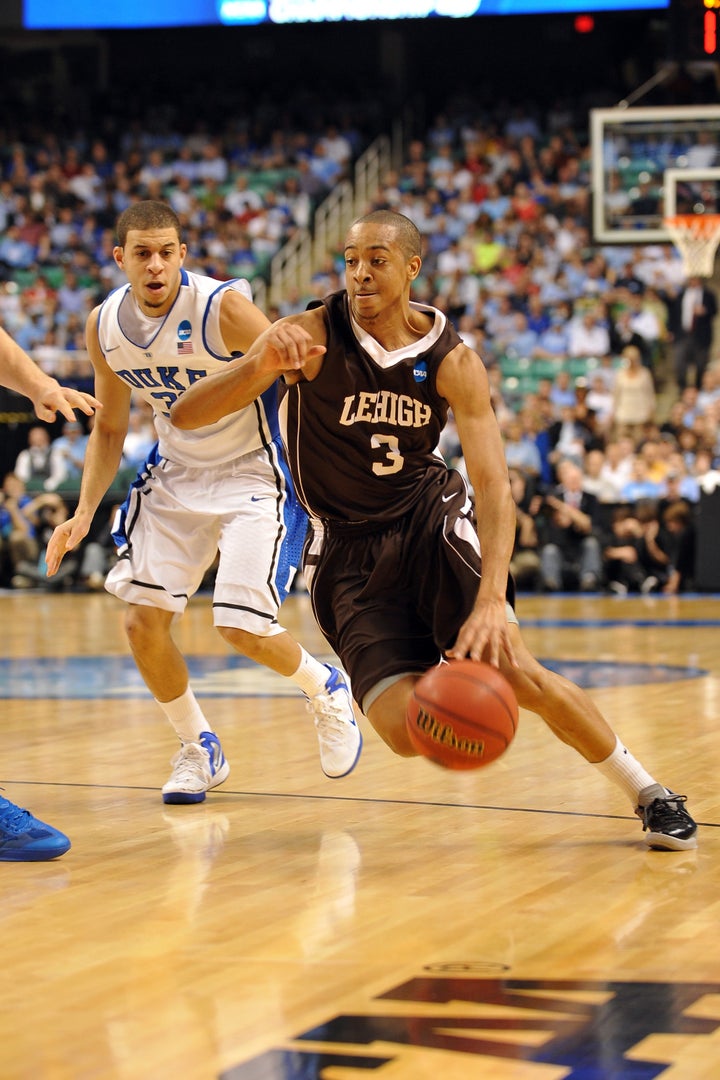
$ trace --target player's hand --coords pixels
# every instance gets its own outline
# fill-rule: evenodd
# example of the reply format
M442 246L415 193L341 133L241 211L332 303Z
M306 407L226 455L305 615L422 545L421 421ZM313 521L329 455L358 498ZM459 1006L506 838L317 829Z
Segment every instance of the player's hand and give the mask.
M40 420L51 422L55 420L58 411L69 421L73 421L75 417L74 410L79 410L87 415L91 415L96 409L102 408L102 403L91 395L56 383L53 387L52 383L33 402L36 414Z
M302 326L292 323L279 323L272 326L267 330L262 349L262 363L267 370L281 372L302 370L309 361L317 359L326 352L325 346L314 344L312 336Z
M65 554L76 547L85 537L89 530L90 522L76 516L62 523L56 527L48 543L45 555L45 559L47 566L47 576L52 577L58 570Z
M505 655L514 668L518 666L510 636L505 599L501 601L478 600L472 612L460 629L454 647L448 651L447 656L453 659L462 659L469 658L476 661L484 661L499 668L501 653Z

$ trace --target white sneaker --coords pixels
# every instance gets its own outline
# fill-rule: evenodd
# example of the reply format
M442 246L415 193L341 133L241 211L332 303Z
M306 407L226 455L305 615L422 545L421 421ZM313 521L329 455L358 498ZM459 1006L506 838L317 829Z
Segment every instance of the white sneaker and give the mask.
M349 683L341 671L326 664L330 673L324 691L308 699L308 710L314 713L314 720L320 747L321 766L325 775L331 778L340 778L350 773L358 761L362 746L362 736L355 717Z
M224 756L219 740L213 732L203 732L197 743L184 743L177 755L172 759L173 771L169 780L162 788L162 798L165 803L176 804L196 803L204 801L207 791L223 783L229 775L230 767Z

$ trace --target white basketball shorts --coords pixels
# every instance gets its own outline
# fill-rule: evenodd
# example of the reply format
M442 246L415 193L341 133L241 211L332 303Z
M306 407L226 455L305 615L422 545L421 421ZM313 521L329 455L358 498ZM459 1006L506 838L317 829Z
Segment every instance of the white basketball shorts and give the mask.
M141 470L115 520L113 533L120 557L106 579L106 589L128 603L153 606L181 615L212 563L219 556L213 596L214 625L238 628L263 637L282 632L277 616L300 561L308 521L294 494L286 465L275 442L269 448L255 451L219 466L194 469L158 457Z

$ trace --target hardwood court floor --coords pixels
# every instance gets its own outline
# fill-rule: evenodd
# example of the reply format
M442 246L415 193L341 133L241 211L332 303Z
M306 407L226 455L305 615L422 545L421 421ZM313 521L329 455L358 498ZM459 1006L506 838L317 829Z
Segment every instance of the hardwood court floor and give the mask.
M690 808L701 825L699 850L687 853L650 852L625 797L525 711L512 747L499 761L473 774L450 774L424 761L395 759L364 722L365 751L353 775L331 782L320 772L313 726L295 689L268 672L239 663L212 629L209 599L198 597L178 627L177 640L191 660L194 684L232 765L230 779L199 806L164 806L159 793L175 749L173 733L135 674L122 631L122 605L106 595L0 595L0 709L3 732L0 779L7 796L69 833L73 849L54 864L0 864L0 1080L360 1080L492 1080L650 1078L701 1080L720 1076L720 655L718 598L521 597L518 613L534 653L583 682L626 743L657 778L690 797ZM312 650L329 659L304 597L291 597L284 610L285 624Z

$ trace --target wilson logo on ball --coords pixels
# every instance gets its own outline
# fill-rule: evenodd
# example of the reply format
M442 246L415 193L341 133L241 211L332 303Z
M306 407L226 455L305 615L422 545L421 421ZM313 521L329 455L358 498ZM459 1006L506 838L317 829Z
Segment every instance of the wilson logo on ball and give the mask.
M437 744L457 751L471 757L482 757L485 749L484 741L472 739L458 735L453 727L446 722L442 722L429 712L420 707L415 722L416 727L422 731L425 736Z

